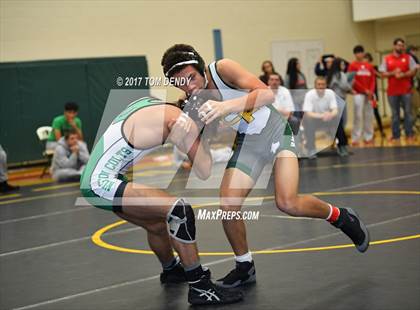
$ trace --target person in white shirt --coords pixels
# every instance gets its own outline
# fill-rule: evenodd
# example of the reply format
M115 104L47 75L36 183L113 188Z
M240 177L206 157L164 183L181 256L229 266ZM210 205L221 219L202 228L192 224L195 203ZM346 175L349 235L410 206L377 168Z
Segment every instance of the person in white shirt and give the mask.
M269 88L274 92L275 100L272 105L286 118L288 118L294 110L294 106L292 98L290 92L286 87L282 86L282 80L281 76L277 73L270 73L268 80L268 84Z
M331 90L326 88L326 81L324 77L317 77L315 81L315 89L310 90L305 97L303 108L305 115L304 119L305 133L307 140L307 147L310 159L316 157L315 136L316 131L320 129L333 133L338 140L337 151L340 156L348 156L347 145L348 144L341 118L338 123L338 127L336 133L335 130L339 110L338 107L336 94Z
M295 107L292 96L290 92L287 88L283 86L283 80L280 74L276 73L272 73L269 77L268 82L268 86L274 92L275 100L272 105L288 120L289 125L290 125L295 136L298 134L301 119L295 116L293 112L295 112Z

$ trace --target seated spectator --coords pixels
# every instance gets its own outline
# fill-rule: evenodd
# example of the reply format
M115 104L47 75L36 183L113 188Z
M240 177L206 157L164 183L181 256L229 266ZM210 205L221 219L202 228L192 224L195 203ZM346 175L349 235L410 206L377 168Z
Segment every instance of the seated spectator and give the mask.
M286 119L290 116L294 109L293 101L289 90L283 86L282 87L283 81L279 73L272 73L269 75L268 84L269 88L273 91L275 98L273 105Z
M77 134L79 140L83 142L82 125L81 120L77 116L79 107L76 103L72 102L67 102L64 107L64 114L59 116L55 117L52 123L52 127L53 129L47 141L46 148L49 149L55 149L60 138L66 135L67 132L74 130Z
M276 72L273 65L271 61L267 60L262 63L261 69L263 73L264 74L260 75L259 79L267 85L268 85L268 81L270 74L275 73L277 73Z
M326 88L327 84L324 77L317 77L315 81L315 89L310 90L305 96L303 108L304 112L304 116L305 133L307 141L307 147L309 158L316 158L315 135L317 130L321 129L330 133L330 134L338 139L337 151L340 156L348 156L347 145L347 139L345 135L341 120L337 122L338 111L338 107L335 93L331 90ZM336 130L338 124L338 129Z
M336 57L332 54L326 54L328 55L323 55L321 56L319 61L316 63L314 71L317 76L322 76L326 77L328 74L328 70L330 69L335 58Z
M7 169L7 155L1 145L0 146L0 193L7 193L19 190L19 186L15 186L11 185L8 182Z
M78 181L89 158L89 153L85 143L79 141L79 136L77 130L70 130L64 135L66 136L60 138L57 144L52 162L51 171L53 179L59 182L74 181Z
M271 73L268 82L269 87L273 92L275 96L275 100L273 105L288 121L291 127L294 134L296 135L299 129L300 120L293 113L295 109L292 97L290 92L287 88L283 86L283 81L281 77L278 73Z

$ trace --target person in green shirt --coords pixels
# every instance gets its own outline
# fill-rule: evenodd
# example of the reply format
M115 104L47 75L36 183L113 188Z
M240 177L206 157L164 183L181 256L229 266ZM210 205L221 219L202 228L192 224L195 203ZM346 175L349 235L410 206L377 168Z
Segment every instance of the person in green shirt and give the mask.
M64 107L64 114L59 116L55 117L52 123L52 127L53 129L50 134L47 141L46 148L48 150L52 149L54 150L57 145L57 141L67 133L71 131L75 131L77 133L79 141L83 141L82 126L81 120L77 117L79 106L74 102L67 102Z

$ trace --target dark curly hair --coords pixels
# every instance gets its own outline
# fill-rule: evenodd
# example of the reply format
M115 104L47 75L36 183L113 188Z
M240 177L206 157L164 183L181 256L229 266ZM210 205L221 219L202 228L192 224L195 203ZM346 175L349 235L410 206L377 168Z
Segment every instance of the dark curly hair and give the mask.
M167 49L162 57L161 63L165 76L170 77L184 68L188 65L192 65L203 77L204 75L205 65L204 61L197 51L191 46L186 44L176 44L171 47ZM197 62L183 65L176 65L182 62L187 62L185 61Z

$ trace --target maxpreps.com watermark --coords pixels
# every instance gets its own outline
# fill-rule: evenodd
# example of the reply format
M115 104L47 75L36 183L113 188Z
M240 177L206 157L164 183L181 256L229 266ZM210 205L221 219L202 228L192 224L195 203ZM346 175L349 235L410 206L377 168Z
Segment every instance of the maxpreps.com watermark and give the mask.
M188 85L192 78L190 77L131 77L124 77L118 76L116 79L116 85L119 87L147 86L151 87L156 86L168 86L172 85L175 86L179 86Z
M210 211L206 209L199 209L198 212L197 216L197 220L258 220L259 218L259 211L226 211L219 209L218 210Z

